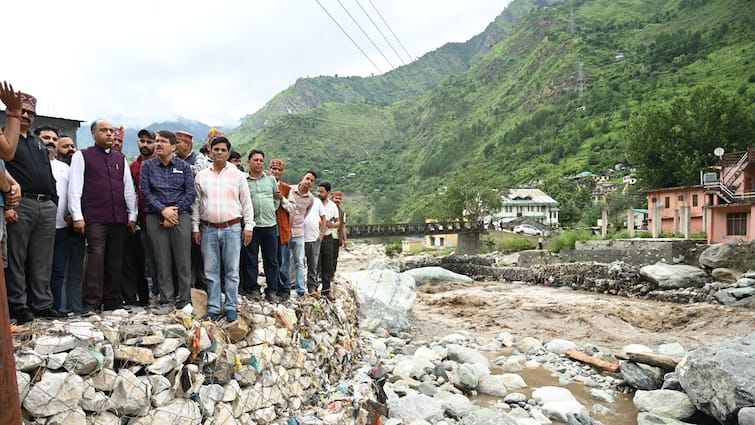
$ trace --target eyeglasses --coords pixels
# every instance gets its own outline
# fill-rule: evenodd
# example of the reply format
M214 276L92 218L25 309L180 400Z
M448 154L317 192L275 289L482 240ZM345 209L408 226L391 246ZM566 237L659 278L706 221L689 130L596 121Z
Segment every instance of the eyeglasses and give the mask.
M36 116L36 112L32 110L24 109L21 110L21 115L28 114L28 116L32 117Z

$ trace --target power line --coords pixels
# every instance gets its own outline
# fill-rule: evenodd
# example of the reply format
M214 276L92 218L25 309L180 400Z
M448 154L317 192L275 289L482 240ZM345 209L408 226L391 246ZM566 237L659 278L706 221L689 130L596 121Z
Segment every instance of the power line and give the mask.
M379 11L375 6L372 1L373 0L368 0L371 5L378 15L383 23L384 23L393 36L397 41L407 55L410 59L411 62L412 55L411 55L397 36L390 26Z
M385 42L386 42L394 53L399 59L404 66L406 63L396 50L393 45L386 36L380 28L364 8L359 1L360 0L355 0L356 3L362 11L367 17L383 38Z
M380 48L372 39L362 27L340 0L337 0L338 4L342 7L345 12L362 33L378 51L385 60L390 65L391 69L395 68L395 67L386 56Z
M380 75L382 72L378 66L375 63L364 51L348 33L338 22L330 13L320 2L319 0L315 0L316 2L330 18L349 39L355 46L367 59L375 68Z

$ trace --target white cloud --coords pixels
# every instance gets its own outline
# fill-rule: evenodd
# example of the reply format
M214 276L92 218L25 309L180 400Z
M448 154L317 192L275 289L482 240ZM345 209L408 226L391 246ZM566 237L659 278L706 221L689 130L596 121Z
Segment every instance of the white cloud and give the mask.
M241 117L255 111L276 94L295 82L296 78L321 75L368 75L377 73L374 67L353 45L314 0L197 1L87 1L66 2L42 0L33 2L13 2L3 5L5 43L0 68L0 78L39 97L39 113L88 120L103 117L129 125L137 125L184 116L213 125L233 123ZM449 41L464 41L483 30L504 8L508 1L473 0L371 0L415 59ZM370 13L399 52L403 52L373 10L369 0L340 0L396 66L400 62L359 8L359 3ZM344 12L337 0L319 0L384 73L391 68Z

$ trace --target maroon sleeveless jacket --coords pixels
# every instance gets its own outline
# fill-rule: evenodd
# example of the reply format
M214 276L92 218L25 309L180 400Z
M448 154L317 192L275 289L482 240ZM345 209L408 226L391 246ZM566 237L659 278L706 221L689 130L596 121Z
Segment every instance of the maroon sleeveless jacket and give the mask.
M89 223L110 224L126 224L128 221L127 206L124 193L125 188L124 184L125 158L121 153L113 149L108 153L101 147L95 145L81 150L84 160L84 181L81 204L85 222Z

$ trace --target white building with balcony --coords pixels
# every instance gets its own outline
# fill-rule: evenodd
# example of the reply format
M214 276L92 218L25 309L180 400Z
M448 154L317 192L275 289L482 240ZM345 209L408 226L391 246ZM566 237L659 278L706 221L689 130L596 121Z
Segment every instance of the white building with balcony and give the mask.
M492 216L486 223L491 222L496 224L501 223L505 223L521 217L525 217L547 226L554 227L559 227L559 213L558 202L539 189L531 189L510 189L508 193L502 197L502 208L500 212Z

